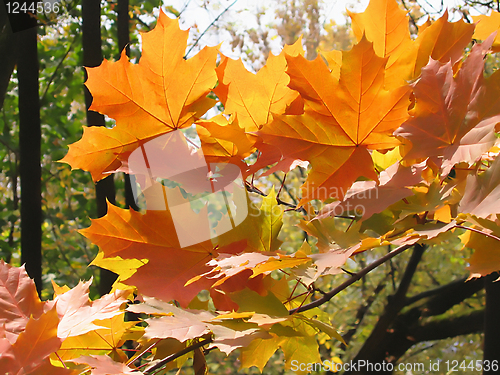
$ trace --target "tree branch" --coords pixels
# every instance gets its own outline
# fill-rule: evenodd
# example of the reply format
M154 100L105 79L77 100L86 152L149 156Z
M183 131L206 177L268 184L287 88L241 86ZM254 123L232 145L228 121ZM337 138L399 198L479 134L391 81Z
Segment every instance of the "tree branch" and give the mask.
M427 297L432 297L426 303L426 316L432 316L441 314L445 312L451 307L478 292L484 287L483 283L483 279L475 279L468 281L464 278L450 282L450 283L431 290L426 291L407 299L406 306L409 306Z
M403 245L375 261L351 277L343 283L337 287L328 292L322 297L310 303L294 309L289 310L289 314L306 311L319 306L331 300L334 296L342 291L382 264L414 245Z
M62 58L59 62L49 80L41 97L40 101L43 103L46 96L51 85L54 80L59 69L69 54L79 36L79 34L77 34L73 39L70 45Z
M417 325L410 330L410 335L415 341L415 343L434 340L440 340L454 337L462 335L480 332L483 330L484 318L484 309L474 311L470 314L462 315L448 319L432 321L423 325Z
M397 290L393 297L393 299L398 301L403 308L404 304L404 300L406 299L406 295L412 279L416 271L418 265L427 246L419 244L415 244L415 246L402 278Z
M437 340L482 331L482 311L475 311L467 315L463 315L446 319L438 319L419 325L424 317L440 315L444 313L454 306L462 302L483 288L482 278L465 283L461 280L454 281L446 285L418 295L406 300L405 307L430 296L428 301L401 314L399 309L391 318L389 312L391 301L386 307L384 313L353 361L367 360L374 363L384 361L394 363L405 354L408 349L418 342L430 340ZM351 375L357 372L346 372ZM478 318L479 322L473 320Z
M356 358L365 359L381 350L380 346L381 342L381 338L386 337L389 328L394 322L405 305L406 299L406 294L412 279L426 247L424 245L416 244L397 290L393 295L388 296L386 305L383 311L371 333L363 345Z

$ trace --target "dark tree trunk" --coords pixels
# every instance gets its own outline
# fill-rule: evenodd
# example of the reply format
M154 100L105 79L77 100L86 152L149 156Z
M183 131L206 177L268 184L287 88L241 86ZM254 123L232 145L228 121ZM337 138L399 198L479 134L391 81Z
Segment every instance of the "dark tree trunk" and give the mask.
M129 15L129 0L118 0L117 12L118 14L117 19L118 41L120 55L124 48L127 56L130 56L130 49L129 45L130 41L129 30L129 24L130 20ZM125 174L125 202L127 208L131 208L138 211L138 207L135 201L131 186L131 179L129 175Z
M500 286L500 282L495 282L500 276L499 272L496 272L485 278L486 304L484 320L484 344L483 363L490 363L489 370L486 364L483 370L483 374L487 374L498 373L500 368ZM492 365L496 363L496 367Z
M21 262L25 264L27 272L34 280L39 295L42 288L42 251L41 247L42 231L41 227L42 221L41 194L41 137L38 70L37 35L36 20L28 17L25 20L25 29L16 33L18 49L17 70L19 85L19 120L20 124L19 133L20 165L21 199Z
M126 55L130 57L130 51L129 44L130 40L129 33L129 24L130 20L129 15L129 0L118 0L117 12L118 14L117 21L118 39L118 43L120 54L126 47Z
M82 0L82 29L83 59L83 65L87 67L95 67L100 65L102 61L101 38L101 26L100 19L101 11L100 0ZM107 200L115 205L115 189L113 177L112 175L96 183L97 216L101 217L105 215L107 211ZM94 111L88 110L92 101L92 96L85 86L85 98L87 109L87 122L88 126L105 126L105 120L104 116ZM101 269L100 274L99 292L102 296L110 291L117 276L109 270Z
M380 317L378 321L370 335L363 345L360 351L356 356L355 361L364 360L370 360L377 356L386 361L386 349L385 345L382 342L382 338L388 336L389 328L393 323L400 312L405 305L406 298L406 294L411 283L411 281L423 254L425 247L422 245L416 244L411 257L396 293L388 298L388 302L383 313Z
M15 36L12 32L5 8L0 5L0 82L0 108L2 107L13 70L15 65L16 55L13 51L15 51Z

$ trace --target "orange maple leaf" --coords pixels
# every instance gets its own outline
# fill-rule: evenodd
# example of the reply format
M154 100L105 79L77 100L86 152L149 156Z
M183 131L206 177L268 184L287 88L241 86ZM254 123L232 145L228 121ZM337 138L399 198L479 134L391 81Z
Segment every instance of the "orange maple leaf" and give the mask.
M211 269L205 264L217 254L210 240L205 241L188 247L181 248L175 232L180 229L175 227L170 211L166 210L150 211L143 215L132 210L123 210L108 203L108 212L106 216L92 221L92 225L88 228L79 231L99 247L105 258L118 256L124 259L143 259L142 264L132 276L120 282L137 287L140 293L149 296L154 296L165 301L176 300L183 306L187 306L201 289L210 287L213 282L205 279L200 281L201 284L184 286L187 281L200 274L206 273ZM202 231L201 225L197 226L197 222L189 221L198 232Z
M69 164L73 167L90 171L95 182L103 178L106 174L119 168L128 155L141 144L155 137L190 125L214 105L214 100L206 97L217 81L215 70L217 52L216 47L206 47L198 54L189 60L184 59L184 51L186 47L188 32L180 30L177 20L170 19L161 10L157 25L154 30L143 35L143 52L139 64L131 64L124 52L118 62L104 61L98 68L87 68L89 78L86 84L93 96L93 102L90 109L100 112L116 120L116 126L111 129L100 127L86 127L82 139L70 146L69 152L61 161Z
M422 68L426 65L430 57L445 63L450 61L454 64L461 59L464 49L470 42L474 29L474 25L466 23L462 20L452 23L448 22L448 12L420 32L416 40L411 40L409 29L409 21L408 12L401 9L395 0L371 0L364 13L349 13L353 23L353 31L358 41L365 37L374 44L374 49L378 56L387 58L385 87L388 88L400 86L418 77Z
M205 158L208 163L230 163L238 165L244 174L247 166L241 160L248 156L255 150L254 144L256 137L245 132L245 129L241 127L236 116L226 119L221 113L208 120L201 120L197 122L197 133L200 138L202 151Z
M35 284L26 273L23 267L11 267L2 260L0 264L0 368L7 373L20 374L56 374L61 375L75 373L69 370L52 366L48 357L60 348L61 344L66 338L86 333L101 328L93 321L108 319L124 312L120 308L126 300L123 296L125 291L116 291L93 302L89 302L88 289L90 282L80 284L76 287L63 292L65 288L59 288L62 293L57 295L55 299L51 301L41 302L36 292Z
M411 75L411 79L417 78L421 72L421 69L429 63L429 58L445 63L449 62L453 65L462 59L464 50L471 41L475 26L467 23L461 20L452 23L448 22L448 11L445 11L443 15L438 20L421 32L415 42L418 46L418 52L413 71Z
M381 57L389 57L386 68L386 77L385 81L386 87L394 87L401 86L409 77L410 67L411 63L415 61L416 48L410 37L408 25L409 19L406 11L400 9L398 3L394 0L371 0L364 13L355 13L347 11L352 20L352 25L353 31L358 41L360 41L364 34L368 40L374 43L373 47L377 55Z
M475 250L470 258L466 259L469 264L467 268L470 272L469 279L484 276L496 271L500 271L500 241L497 240L500 235L500 228L498 220L493 221L471 217L469 221L476 223L471 227L485 233L484 234L473 231L467 231L460 236L462 242L465 246Z
M312 168L302 188L302 197L301 204L312 199L326 199L330 197L342 197L347 189L360 176L377 179L368 149L387 149L400 144L391 134L407 117L407 110L410 88L405 86L390 91L384 90L384 71L387 60L376 55L370 42L364 39L350 51L344 52L339 80L319 56L315 61L308 61L301 56L293 57L287 56L290 87L299 91L306 104L306 112L302 115L276 115L273 122L265 126L258 133L266 143L277 146L285 157L310 161Z

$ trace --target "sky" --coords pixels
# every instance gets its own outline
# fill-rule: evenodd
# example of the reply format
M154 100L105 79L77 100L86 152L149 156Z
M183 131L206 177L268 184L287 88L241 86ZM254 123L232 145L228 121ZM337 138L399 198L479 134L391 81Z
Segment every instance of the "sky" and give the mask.
M164 5L172 5L178 12L182 10L181 25L186 28L195 26L200 32L204 31L217 16L229 5L233 4L224 15L224 20L230 20L235 22L239 31L243 34L247 28L257 27L255 14L259 11L264 12L263 23L273 23L275 18L274 9L275 0L210 0L211 9L205 10L200 6L208 0L164 0ZM345 9L357 12L363 12L368 4L369 0L323 0L324 6L321 13L322 21L334 20L338 24L345 24ZM212 46L223 42L221 50L225 55L234 58L238 57L226 41L231 40L229 34L221 28L215 33L211 29L200 41L201 46L208 45ZM459 0L419 0L419 4L429 13L436 14L441 8L441 1L443 2L445 8L455 7L462 2ZM280 38L271 31L270 33L272 53L279 53L282 47ZM188 56L193 56L194 52Z

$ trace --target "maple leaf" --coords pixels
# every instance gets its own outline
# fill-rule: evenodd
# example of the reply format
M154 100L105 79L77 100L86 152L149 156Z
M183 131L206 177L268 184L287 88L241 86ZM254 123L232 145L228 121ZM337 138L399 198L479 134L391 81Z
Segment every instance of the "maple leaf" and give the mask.
M462 20L452 23L448 22L448 10L437 21L424 28L420 27L417 39L413 41L410 37L408 12L399 8L398 3L394 0L371 0L364 13L356 13L348 12L353 22L353 31L358 41L365 37L374 44L374 49L377 55L388 58L385 84L387 88L400 86L418 77L422 68L428 63L430 57L435 60L445 63L451 60L452 66L461 59L465 47L470 43L474 29L474 25L466 23Z
M55 352L61 347L62 343L68 346L79 340L64 340L70 337L84 334L102 327L93 323L98 319L109 319L119 314L123 315L123 311L118 308L127 300L121 296L126 292L115 292L93 302L89 301L88 289L90 282L84 283L80 282L74 289L56 287L56 296L54 300L42 303L38 297L34 283L25 272L24 267L14 268L0 261L0 272L2 283L0 290L0 306L8 308L9 314L5 315L0 338L0 348L5 349L0 361L2 369L12 369L12 373L17 373L18 369L22 369L23 373L50 374L69 374L73 371L53 367L50 363L48 356Z
M286 359L285 368L289 369L292 367L292 363L308 364L313 363L321 363L321 359L317 342L315 337L305 336L296 336L294 337L287 337L281 338L279 346L283 351ZM304 374L311 373L309 369L304 370L298 369L297 374Z
M284 157L309 161L312 167L302 188L302 197L300 205L312 199L325 199L329 197L342 197L347 189L360 176L377 179L368 150L387 149L400 144L391 134L407 117L409 87L402 87L389 91L384 89L384 71L387 59L376 56L371 43L363 38L351 51L343 53L343 57L340 79L336 79L320 57L313 61L307 61L301 56L293 57L287 56L288 66L287 72L290 76L290 87L300 92L308 108L304 114L299 116L275 115L273 122L263 127L258 133L266 143L276 146L280 149Z
M136 369L132 369L125 364L114 361L108 356L97 356L91 355L89 356L82 356L78 358L72 359L71 362L88 365L91 369L91 375L130 375L143 374Z
M414 86L414 93L416 100L415 107L411 112L412 116L394 133L411 141L412 147L405 156L406 160L433 156L442 158L443 162L441 166L443 175L447 175L454 165L463 161L471 165L485 152L489 150L496 140L494 133L495 126L500 120L500 114L498 110L500 74L495 74L486 81L483 76L484 63L483 58L492 42L491 37L488 41L474 46L469 56L455 77L450 63L445 64L432 60L422 71L421 77Z
M359 221L345 231L337 228L336 225L337 223L335 218L331 217L326 217L322 218L314 218L308 221L304 220L299 222L298 226L309 234L318 238L317 247L322 254L333 249L341 248L346 249L359 243L363 239L367 236L361 233L360 234L361 221Z
M374 49L376 54L381 57L388 57L386 72L385 87L397 87L405 84L410 77L412 66L416 58L416 45L411 41L408 24L409 20L406 11L400 9L398 3L394 0L371 0L364 13L355 13L347 11L352 20L352 29L358 41L362 39L364 34L369 41L373 42Z
M360 242L358 245L350 247L346 249L332 249L325 253L313 254L310 256L313 260L316 268L316 273L309 278L308 282L309 284L317 280L320 276L327 275L333 275L338 274L344 272L340 269L346 262L353 253L360 248L361 244Z
M284 55L298 56L304 54L300 37L293 45L284 47L282 51L278 56L270 55L264 67L254 74L245 69L241 60L232 60L224 55L216 70L219 82L214 91L224 105L224 113L229 114L237 114L240 125L248 132L256 131L271 120L271 113L285 113L290 106L296 111L302 111L302 106L299 95L288 87L289 78L285 73L287 62Z
M211 325L211 329L215 336L214 342L208 348L217 347L222 352L228 355L236 349L248 346L252 341L258 338L267 338L272 337L265 331L253 328L248 328L244 322L241 326L241 330L233 329L220 325L215 324Z
M304 265L311 262L311 258L300 249L292 255L285 255L278 253L263 253L251 252L234 255L221 253L218 258L212 260L206 264L213 267L210 272L201 276L212 278L217 280L212 286L212 288L217 287L236 275L251 270L252 274L251 279L262 274L268 275L275 270L289 268ZM193 281L199 278L198 277L192 280Z
M251 367L256 366L262 373L265 366L273 354L277 351L279 347L280 337L274 337L270 339L266 339L258 338L252 341L251 343L240 350L240 360L242 369Z
M51 309L39 316L38 320L30 317L23 332L21 332L14 343L10 345L3 344L5 351L0 356L0 368L7 373L18 374L18 372L28 374L36 370L41 366L46 366L46 360L49 355L59 349L62 340L57 335L57 329L59 322L57 311L55 309Z
M275 351L279 348L283 350L285 358L285 368L290 369L293 362L308 364L321 362L318 350L318 345L315 337L312 337L317 330L311 329L311 325L316 325L312 321L305 317L293 314L286 322L274 325L270 332L272 337L268 339L257 338L247 346L241 349L240 359L242 368L248 368L252 366L256 366L261 370ZM295 371L299 374L303 374L311 372L302 370ZM334 330L328 326L328 330Z
M425 215L426 212L437 212L441 207L445 206L450 198L451 191L449 186L442 186L439 180L435 180L428 186L417 186L412 188L413 194L405 199L404 201L399 201L389 207L400 220L416 214L421 214Z
M24 265L18 268L10 266L0 259L0 327L3 327L9 341L14 342L19 334L24 330L31 316L35 319L39 318L44 311L44 305L39 299L34 282L26 273Z
M111 129L96 127L85 128L84 134L81 140L70 146L69 153L60 161L70 164L73 168L80 168L91 172L94 182L102 179L110 172L119 168L128 155L141 144L158 136L190 125L214 105L214 101L206 97L217 81L215 67L217 51L215 47L206 47L199 54L187 60L183 59L189 32L180 30L177 20L171 19L161 11L156 27L151 32L143 34L143 51L139 64L131 64L124 51L118 62L104 61L98 68L87 68L88 78L86 84L93 96L93 101L90 109L104 114L116 120L116 126Z
M477 24L474 33L473 37L476 39L484 40L488 38L493 32L497 32L494 40L492 44L492 52L500 52L500 34L497 33L500 28L500 13L496 11L492 11L490 15L486 15L472 16L473 21Z
M276 317L288 316L288 311L280 300L272 291L268 291L264 296L247 288L240 291L235 292L231 294L231 299L238 304L239 307L238 312L246 312L250 311Z
M110 294L105 295L99 299L91 302L89 300L89 291L90 281L85 283L81 282L74 288L56 297L48 306L55 305L60 321L58 328L58 337L63 338L78 336L102 327L92 323L96 320L99 320L111 318L122 313L121 306L128 300L124 297L129 293L126 291L116 291Z
M206 264L214 268L203 276L211 278L218 280L211 287L216 287L235 275L247 270L251 270L258 265L267 261L274 256L274 254L270 254L254 252L249 252L236 255L226 254L222 253L215 259L213 259Z
M286 173L290 172L293 169L298 166L306 169L309 163L296 158L283 156L281 150L277 147L271 144L265 144L260 138L256 141L255 146L258 150L257 160L251 165L248 168L244 175L247 176L251 175L263 168L275 163L275 165L259 176L264 177L279 171Z
M261 332L257 329L253 328L251 324L231 324L230 319L239 319L241 316L229 316L230 314L225 315L222 317L207 311L203 311L178 308L170 304L150 298L145 297L145 303L133 305L128 308L129 312L144 313L157 316L145 320L148 325L145 331L145 338L173 338L181 342L198 338L210 333L214 335L211 347L216 347L225 353L229 354L236 349L240 347L245 346L257 337L270 337L265 332Z
M470 42L475 28L473 24L466 23L463 19L453 23L448 22L448 10L446 10L440 18L420 33L415 42L418 47L418 51L410 79L416 79L420 74L423 67L427 65L430 59L446 63L451 62L452 66L462 59L464 50Z
M121 354L124 352L119 349L127 339L133 339L142 334L140 329L135 330L131 329L136 325L137 321L127 322L124 321L124 311L120 314L109 319L93 321L97 326L102 327L81 335L67 338L62 342L61 346L57 352L58 357L54 356L54 360L58 359L66 360L79 357L79 356L93 354L107 354L112 351Z
M184 287L185 283L196 275L206 273L210 269L205 265L212 257L217 255L210 240L187 247L181 248L175 235L176 229L169 211L149 211L143 215L132 210L123 210L108 203L107 215L101 218L92 220L92 224L89 228L79 231L98 246L105 257L119 257L126 260L133 259L145 259L144 264L130 277L121 281L127 285L136 286L142 294L159 298L165 301L176 300L183 306L187 306L201 288L210 286L214 281L204 280L200 281L201 285Z
M149 297L144 298L145 303L130 306L127 310L136 313L143 313L153 315L163 315L163 316L146 319L148 326L145 331L145 338L173 338L181 342L200 337L210 331L209 327L205 321L211 320L215 315L207 311L198 311L178 308L171 304Z
M250 137L240 125L238 120L235 116L227 120L221 113L208 120L201 120L197 122L197 132L201 141L201 147L204 155L207 162L234 162L234 159L243 159L251 154L254 150L255 137Z
M471 227L486 233L484 234L478 233L474 231L466 231L460 238L465 247L475 249L470 258L466 259L470 265L466 268L470 271L469 279L484 276L500 270L500 241L497 239L500 238L500 228L498 218L494 221L478 218L468 218L475 224Z
M283 209L277 204L276 195L273 187L268 195L262 200L261 208L259 208L252 204L249 210L248 215L243 222L230 231L223 234L217 238L218 246L226 248L226 253L231 244L236 244L243 240L246 240L246 247L243 251L250 252L265 252L274 251L278 249L282 242L278 238L283 222Z
M463 198L461 199L459 207L459 212L471 214L481 218L485 218L493 214L500 214L500 159L498 156L489 168L483 173L479 175L469 175L467 178L467 182Z

